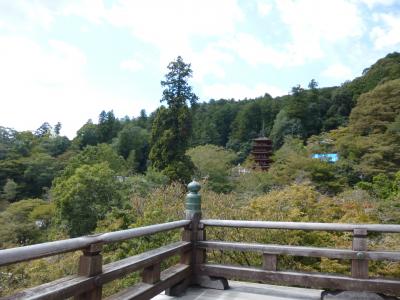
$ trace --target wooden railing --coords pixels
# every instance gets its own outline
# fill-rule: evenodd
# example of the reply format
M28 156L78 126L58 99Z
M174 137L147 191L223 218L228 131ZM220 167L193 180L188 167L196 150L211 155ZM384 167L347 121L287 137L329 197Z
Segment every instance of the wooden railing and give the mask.
M178 242L134 256L104 265L102 265L102 257L101 253L103 245L184 227L190 224L190 219L173 222L114 232L46 243L12 249L0 250L0 266L10 265L19 262L41 258L82 249L83 255L79 258L77 275L70 276L20 292L12 296L1 298L2 299L63 299L73 296L77 299L101 299L102 285L136 271L143 270L142 277L142 283L129 290L130 299L147 299L190 276L191 270L190 265L178 264L160 273L160 262L171 256L188 252L192 249L192 243L183 241ZM114 298L118 299L129 299L127 298Z
M400 225L356 224L303 223L295 222L277 222L222 220L201 220L200 184L193 182L188 185L190 191L186 198L186 220L179 221L101 234L10 249L0 250L0 266L3 266L78 250L82 250L83 254L79 258L77 274L35 287L1 299L62 299L73 297L78 300L85 299L102 299L102 286L107 283L136 271L142 270L142 282L113 295L106 299L149 299L165 290L170 295L179 295L191 284L196 284L204 287L224 289L228 287L227 278L336 290L367 291L400 296L400 279L368 278L368 260L379 260L400 261L400 251L368 251L367 240L369 232L390 233L400 233ZM205 239L206 227L223 227L265 229L320 231L345 231L353 233L353 249L336 249L283 245L271 245L251 243L238 243L223 241L209 241ZM171 230L182 228L182 241L174 243L111 263L103 265L101 252L103 245ZM321 257L351 260L351 276L342 276L330 274L283 271L277 269L278 255L286 255L312 257ZM257 252L262 255L263 263L261 268L215 264L207 263L206 252L210 249ZM160 270L160 262L174 255L180 255L181 262L163 271Z
M197 241L196 247L202 249L210 249L251 252L258 252L262 254L263 262L262 268L254 268L238 266L220 265L203 263L197 267L196 272L201 275L213 276L246 280L269 282L277 284L292 285L304 287L338 290L365 291L393 295L400 295L400 278L395 279L377 278L370 278L368 272L368 261L377 260L400 261L400 251L368 251L368 232L391 233L400 233L400 225L357 224L318 223L284 222L244 221L232 220L201 220L200 225L205 232L205 227L223 227L269 229L316 231L353 232L352 249L339 249L283 245L270 245L251 243L240 243L220 241ZM286 255L306 257L323 257L333 259L351 260L351 277L330 274L283 271L277 270L277 263L278 255Z

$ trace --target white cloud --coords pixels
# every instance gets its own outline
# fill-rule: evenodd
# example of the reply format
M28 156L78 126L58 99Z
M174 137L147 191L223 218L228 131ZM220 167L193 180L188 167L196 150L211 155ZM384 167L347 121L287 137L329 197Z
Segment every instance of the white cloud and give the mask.
M232 56L224 51L213 46L208 46L201 50L195 50L191 43L193 38L217 39L234 33L238 23L244 20L244 15L236 0L221 0L217 1L209 0L197 1L177 0L165 1L151 0L139 2L138 1L119 0L106 9L101 0L85 0L83 5L77 4L70 5L64 9L64 14L80 16L93 23L105 22L117 28L128 29L133 36L154 46L159 52L159 72L163 73L167 64L173 59L180 55L187 61L191 62L196 71L197 80L200 81L209 74L219 78L226 76L222 64L232 60ZM136 70L140 66L133 61L121 63L121 67L127 69L131 68Z
M239 33L221 42L221 46L231 50L248 63L253 66L267 64L279 68L295 66L299 66L311 61L325 57L324 47L333 45L347 39L361 37L365 28L360 12L356 4L345 0L327 0L323 1L303 0L294 1L292 0L276 0L275 4L278 10L280 18L285 25L289 33L289 38L283 43L281 38L272 44L267 44L261 35L256 35L248 33ZM271 4L266 2L258 2L262 4L269 4L271 9Z
M192 52L188 57L188 61L190 61L194 72L194 77L193 79L197 82L203 82L207 76L211 76L220 79L225 78L226 74L225 69L225 65L229 64L234 63L234 57L229 53L218 47L218 45L213 45L211 44L201 51L197 52Z
M365 29L361 14L357 5L353 2L342 0L326 0L322 1L306 0L300 0L296 1L290 0L276 0L275 3L280 13L280 18L288 27L292 40L289 47L289 52L293 58L297 60L296 64L301 64L310 59L316 59L324 57L323 44L325 43L332 44L346 39L360 37L363 33Z
M170 60L178 55L192 50L190 43L191 37L205 37L210 38L223 36L235 31L236 23L242 20L244 16L236 0L226 0L214 1L210 0L198 1L177 0L169 1L162 1L152 0L140 2L134 1L121 0L113 5L105 11L99 9L99 17L116 27L125 28L129 29L134 36L157 47L160 52L161 60L161 64L164 65L166 56ZM91 15L88 15L88 19L97 19Z
M109 110L114 109L116 115L122 116L136 112L143 108L143 103L135 102L121 96L115 91L111 93L104 89L92 86L87 78L86 69L86 56L77 48L60 40L52 40L46 45L40 45L31 39L23 37L8 37L0 36L0 81L2 85L0 92L1 106L0 115L1 125L14 128L18 130L33 130L39 127L43 122L47 121L53 124L59 121L63 124L62 133L73 137L78 129L90 118L96 120L99 113L102 109Z
M62 12L65 15L73 15L77 16L82 17L93 23L98 24L102 22L106 15L106 9L102 0L83 0L79 1L70 1L63 7Z
M374 44L375 49L379 50L399 45L400 43L400 15L381 13L383 14L376 14L375 17L376 20L382 22L380 26L377 26L372 29L370 36Z
M272 5L271 3L264 0L261 0L257 1L257 9L259 14L264 17L270 13L272 9Z
M306 43L311 39L320 39L334 42L345 38L362 36L364 28L361 13L357 5L349 1L341 0L327 0L323 1L307 0L300 0L296 1L290 0L278 0L276 4L280 12L282 21L289 26L290 31L293 37L297 41L302 41Z
M129 70L127 71L135 72L140 70L143 69L143 66L136 58L133 58L125 60L120 63L120 68L124 70Z
M207 99L222 99L220 98L229 99L233 98L237 100L248 98L253 98L257 97L262 96L267 93L274 97L284 95L288 93L277 87L265 84L258 84L252 87L247 86L242 84L212 84L214 85L205 86L203 89L203 93Z
M261 64L269 64L273 65L277 67L282 67L285 63L287 59L287 54L265 45L263 42L256 37L250 34L241 33L228 40L228 39L220 43L221 46L234 51L236 54L248 63L254 66Z
M45 29L49 29L54 20L54 11L49 7L45 5L38 1L30 1L14 0L12 1L0 1L0 18L2 21L1 27L5 28L11 31L14 31L22 28L26 30L31 30L33 25L38 26Z
M343 81L348 80L354 77L352 70L348 67L340 63L336 63L338 64L333 64L323 71L322 74L323 76L338 80L342 80Z
M375 7L376 6L389 6L395 3L395 0L360 0L361 2L365 4L371 9Z

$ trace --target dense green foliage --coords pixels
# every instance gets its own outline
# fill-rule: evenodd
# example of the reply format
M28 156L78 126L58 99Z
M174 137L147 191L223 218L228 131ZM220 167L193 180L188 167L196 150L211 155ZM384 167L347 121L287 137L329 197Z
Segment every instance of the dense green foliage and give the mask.
M45 122L34 132L20 132L0 126L0 247L12 247L105 231L126 229L151 224L181 219L184 213L185 183L193 176L202 182L203 211L205 218L270 220L277 221L389 223L400 224L400 53L392 53L376 62L359 77L338 87L320 88L313 78L307 88L295 86L289 95L273 98L267 94L255 99L222 99L199 103L188 82L192 74L192 69L179 58L168 66L169 72L162 83L164 90L161 101L167 103L148 115L143 109L138 117L117 119L112 112L101 112L97 124L90 120L80 128L72 141L60 135L61 123L52 126ZM351 237L346 234L319 232L233 230L211 228L207 233L210 239L347 248L351 246ZM39 260L0 269L1 294L9 294L17 289L46 282L75 272L77 253L55 256L51 262ZM126 257L180 238L177 230L147 238L140 238L104 247L104 260L108 262ZM349 267L344 261L284 256L278 268L341 273L349 274ZM267 173L251 169L252 159L249 154L252 139L263 134L273 139L274 149L273 162ZM253 254L211 252L209 261L261 265L261 257ZM388 250L399 249L400 237L392 235L373 235L370 246ZM370 264L370 273L377 275L400 276L400 263L379 262ZM106 286L105 293L109 294L138 280L137 273ZM337 153L340 159L335 163L312 158L314 153Z
M19 245L26 245L46 241L46 229L50 224L51 219L54 215L54 205L43 200L39 199L29 199L16 202L9 205L6 210L0 213L0 247L3 248Z
M233 151L227 150L221 147L213 145L203 145L190 149L187 153L193 162L196 168L196 174L198 178L203 178L209 182L209 187L216 192L228 192L232 190L232 184L229 179L229 176L234 163L237 159L236 155Z
M74 237L83 235L92 232L96 227L97 221L103 219L106 213L113 207L117 208L121 206L121 185L112 170L106 162L92 165L84 165L76 169L73 174L66 179L56 181L52 190L52 195L57 209L59 222L64 223L70 235Z
M180 56L176 60L168 65L169 72L165 75L165 81L161 81L161 85L165 87L161 102L166 102L168 107L161 106L157 111L152 127L151 140L151 148L149 158L153 167L167 175L172 180L180 180L184 182L188 182L192 173L193 168L193 164L190 159L185 153L187 149L192 130L192 115L187 103L188 101L193 107L197 101L197 96L193 93L191 88L188 83L188 79L192 76L192 71L189 64L185 64Z

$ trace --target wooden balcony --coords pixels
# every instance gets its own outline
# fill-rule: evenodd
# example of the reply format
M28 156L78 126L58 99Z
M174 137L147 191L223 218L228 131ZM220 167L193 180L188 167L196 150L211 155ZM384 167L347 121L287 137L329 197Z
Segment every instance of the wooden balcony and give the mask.
M184 299L259 299L256 294L250 295L251 288L246 291L246 284L233 283L231 290L225 291L228 287L228 279L319 289L380 293L388 295L400 296L400 278L370 278L368 272L368 262L374 260L400 261L400 251L372 251L367 248L368 233L400 233L400 225L315 223L226 220L213 220L201 219L200 185L191 182L186 200L186 219L173 222L46 243L10 249L0 250L0 266L3 266L78 250L83 251L78 263L77 274L19 292L0 299L64 299L72 297L77 300L86 299L102 299L102 285L125 276L135 271L142 270L142 282L107 298L116 300L125 299L149 299L156 296L161 300L169 296L178 296L188 291ZM205 240L205 231L210 227L249 228L254 230L263 229L317 231L351 232L353 241L351 249L332 249L332 248L215 241ZM103 245L154 234L182 228L182 240L141 254L103 265L101 252ZM278 258L282 255L309 257L321 257L351 260L351 276L333 274L300 272L288 270L279 270L277 266ZM262 267L231 265L223 265L207 262L206 253L213 250L249 252L259 253L263 260ZM161 271L160 262L174 255L180 255L180 263ZM270 286L256 286L261 295L267 296L265 289ZM313 290L305 290L297 289L297 293L313 293ZM199 290L199 288L217 289L221 291ZM272 299L278 300L280 296L275 294ZM166 295L158 295L165 290ZM297 299L314 299L302 297ZM281 291L290 290L284 287Z
M208 289L195 286L190 286L182 297L172 297L164 294L156 296L154 300L219 300L233 299L238 300L317 300L321 300L324 292L323 290L299 288L256 283L232 281L229 281L229 289L225 290Z

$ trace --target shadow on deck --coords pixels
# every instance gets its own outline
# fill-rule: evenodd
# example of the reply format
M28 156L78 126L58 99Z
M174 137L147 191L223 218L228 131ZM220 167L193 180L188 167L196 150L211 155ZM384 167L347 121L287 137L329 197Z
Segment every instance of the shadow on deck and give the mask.
M184 300L216 300L220 299L241 300L301 300L320 300L322 296L323 290L289 287L243 282L233 281L229 281L230 288L226 290L207 289L198 287L190 287L182 297L171 297L163 294L152 298L155 300L171 300L175 299Z

